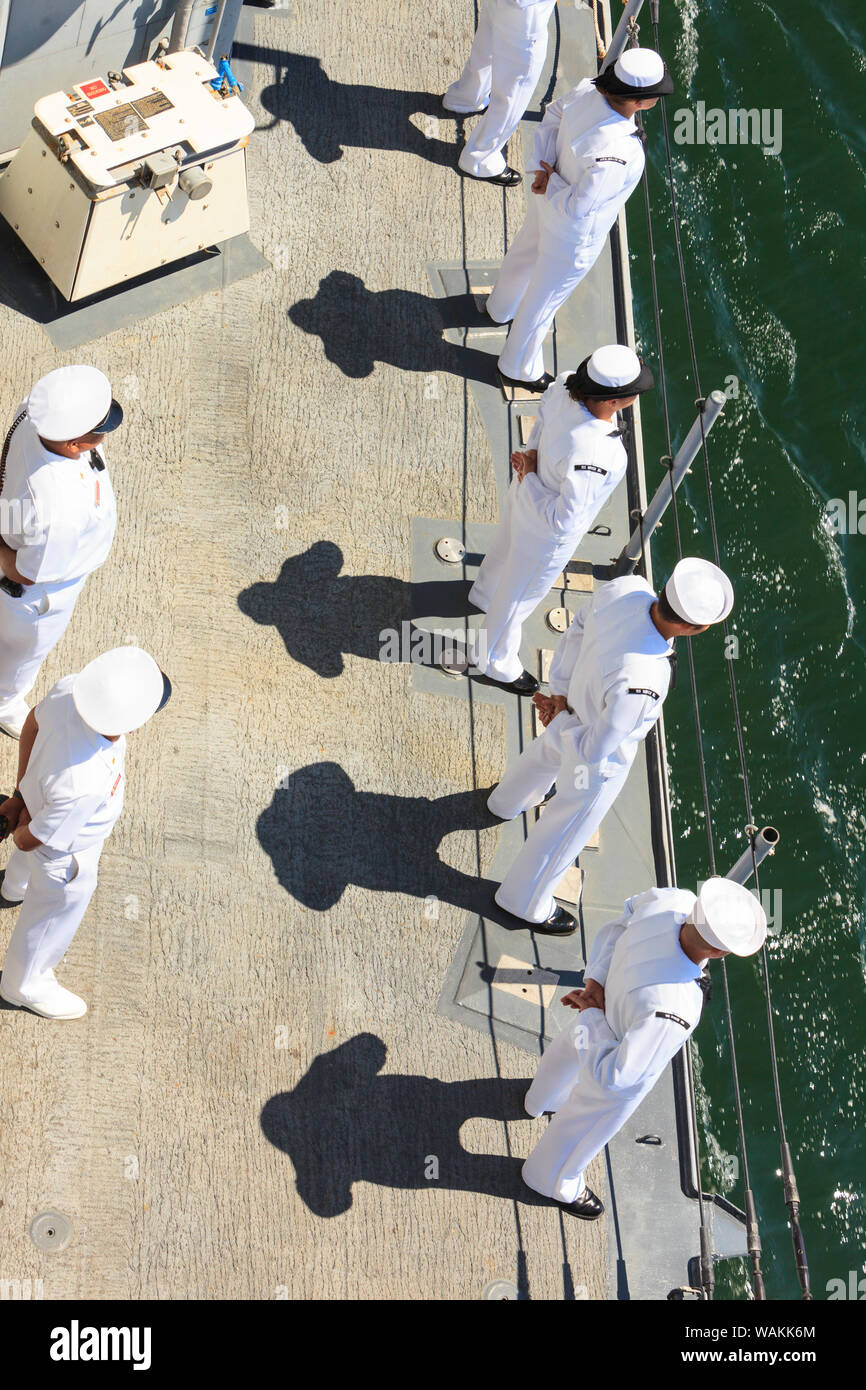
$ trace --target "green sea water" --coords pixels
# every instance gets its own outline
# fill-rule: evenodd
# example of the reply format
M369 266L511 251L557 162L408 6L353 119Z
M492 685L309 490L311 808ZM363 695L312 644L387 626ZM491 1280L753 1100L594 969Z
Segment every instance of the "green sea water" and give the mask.
M866 723L866 394L863 386L866 229L866 10L853 0L661 0L659 44L677 83L667 108L673 142L677 110L758 108L781 130L781 144L673 144L673 162L702 391L727 387L731 398L708 443L721 561L734 582L737 600L731 623L740 645L734 662L755 820L780 830L780 849L761 869L761 889L776 918L768 949L784 1115L796 1169L814 1297L823 1299L866 1271L864 1047L866 1043L863 937ZM799 1298L781 1179L764 1004L758 965L733 959L728 966L751 1180L756 1195L768 1297ZM722 634L719 628L694 642L717 868L723 874L744 848L745 805ZM647 115L649 181L674 448L694 416L695 400L667 189L661 117L657 109ZM717 991L696 1036L705 1186L742 1205L743 1186L723 1004L716 972ZM679 884L692 888L709 873L708 842L684 652L677 689L665 705ZM627 212L639 350L657 367L643 198L637 191ZM679 495L683 552L713 558L706 479L700 458ZM648 486L656 487L665 443L658 394L642 409ZM667 573L677 558L671 514L652 545L657 577ZM719 1297L742 1297L749 1284L745 1264L719 1265ZM853 530L841 533L831 517L834 498L853 516ZM647 4L639 38L652 43Z

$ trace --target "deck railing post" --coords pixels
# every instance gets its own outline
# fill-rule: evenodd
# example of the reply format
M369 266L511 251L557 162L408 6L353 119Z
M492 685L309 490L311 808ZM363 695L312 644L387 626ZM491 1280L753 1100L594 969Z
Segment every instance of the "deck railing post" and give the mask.
M643 0L628 0L606 52L602 65L602 72L619 58L624 49L628 39L630 21L637 16L642 7Z
M618 577L632 572L640 559L643 549L671 501L673 492L678 488L700 449L704 437L708 434L724 407L727 399L722 391L714 390L704 401L702 410L703 426L699 415L679 449L670 467L672 477L666 477L658 488L647 508L640 525L636 527L613 567L613 577Z
M743 886L747 884L753 874L755 866L760 865L764 858L775 851L780 838L778 830L770 825L759 829L752 827L748 828L754 835L754 854L751 846L744 852L728 872L725 877Z

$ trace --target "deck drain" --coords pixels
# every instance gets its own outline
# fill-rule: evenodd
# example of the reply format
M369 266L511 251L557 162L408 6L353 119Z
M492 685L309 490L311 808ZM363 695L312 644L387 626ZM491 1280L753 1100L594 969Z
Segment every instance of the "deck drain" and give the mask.
M571 620L571 615L567 609L563 607L559 607L548 611L545 616L545 620L549 628L558 633L564 633L569 625Z
M481 1296L483 1300L518 1301L518 1292L517 1285L511 1281L503 1279L497 1279L488 1284L483 1291Z
M453 678L465 675L468 669L469 663L467 655L464 649L456 648L448 648L443 652L440 663L440 667L445 674Z
M42 1251L54 1253L65 1248L71 1238L72 1230L70 1221L59 1212L51 1210L36 1215L31 1222L29 1232L32 1242Z
M450 564L456 564L462 561L466 553L465 547L459 540L449 537L443 537L435 542L434 551L439 559Z

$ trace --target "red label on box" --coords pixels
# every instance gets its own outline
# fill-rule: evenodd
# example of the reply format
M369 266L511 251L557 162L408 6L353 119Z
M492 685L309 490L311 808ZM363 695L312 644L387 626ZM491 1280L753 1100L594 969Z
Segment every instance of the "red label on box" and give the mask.
M110 89L102 79L97 79L80 85L79 89L83 96L89 99L109 94Z

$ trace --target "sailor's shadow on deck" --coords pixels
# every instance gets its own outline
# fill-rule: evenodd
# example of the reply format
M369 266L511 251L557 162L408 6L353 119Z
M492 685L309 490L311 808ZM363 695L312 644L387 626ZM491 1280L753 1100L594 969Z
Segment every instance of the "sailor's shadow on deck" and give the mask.
M342 574L343 553L335 543L321 540L306 551L286 559L276 580L253 584L238 595L239 609L256 623L276 627L290 656L324 678L336 678L344 672L344 653L372 660L419 660L419 651L412 652L411 618L423 615L460 618L475 611L468 600L469 581L457 580L412 584L385 576L355 576Z
M353 1183L365 1182L393 1188L458 1190L519 1200L531 1205L550 1205L525 1186L520 1179L521 1158L468 1152L460 1143L460 1127L473 1116L501 1121L528 1119L522 1102L530 1081L498 1078L444 1082L425 1076L380 1074L388 1056L384 1042L374 1034L361 1033L316 1058L293 1090L274 1095L261 1110L261 1127L266 1138L292 1160L299 1197L317 1217L335 1217L351 1209Z
M448 903L511 927L519 925L494 905L493 892L498 884L450 866L439 857L438 848L444 837L459 830L478 831L501 823L485 807L490 789L467 791L433 799L358 791L344 769L334 762L318 762L289 774L257 821L257 834L281 886L304 906L324 913L334 907L348 886L354 884L374 892L387 892ZM418 931L440 931L435 909L418 907Z
M350 378L369 377L378 361L405 371L429 374L446 373L496 386L496 355L502 344L497 340L496 353L448 342L441 336L444 328L469 328L491 323L480 314L469 294L439 298L407 290L369 291L358 276L336 269L321 280L315 297L298 301L287 311L290 321L305 332L320 336L325 356Z
M264 109L273 117L272 126L284 121L292 124L310 157L324 164L340 161L347 147L406 152L438 165L455 166L460 146L454 143L455 123L437 123L442 114L439 94L384 88L366 84L343 83L328 76L319 58L248 43L237 43L233 51L238 58L273 67L275 81L262 89L259 98ZM412 120L421 117L426 131ZM451 136L448 140L439 138L440 134ZM456 133L462 135L461 122Z

